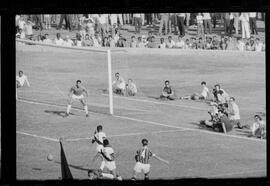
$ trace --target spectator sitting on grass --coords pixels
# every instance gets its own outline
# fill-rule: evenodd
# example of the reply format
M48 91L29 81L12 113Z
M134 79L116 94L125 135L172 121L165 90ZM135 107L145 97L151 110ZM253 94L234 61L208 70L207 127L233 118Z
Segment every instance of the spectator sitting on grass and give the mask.
M219 44L217 40L215 40L217 39L213 40L212 45L212 50L218 50L219 48Z
M142 42L144 45L144 47L147 47L148 42L145 35L142 35Z
M249 137L254 136L254 137L258 137L262 139L262 138L265 139L266 137L266 126L264 122L260 116L259 115L255 115L254 118L255 122L252 124L250 128L251 130Z
M179 35L178 38L178 40L175 45L176 48L184 49L185 47L185 43L183 39L182 40L182 36Z
M263 43L259 41L261 40L258 38L256 38L255 41L255 51L259 52L263 51Z
M115 29L115 33L113 38L115 42L116 43L117 43L120 37L120 35L119 37L120 33L118 29Z
M255 43L254 39L250 39L250 51L255 51Z
M142 38L140 37L138 37L138 39L137 46L135 47L140 48L145 48L145 44L142 42Z
M126 90L127 96L135 96L137 92L137 89L135 84L132 79L128 79L128 84L126 84Z
M113 38L112 39L112 35L109 35L108 38L108 42L110 47L116 47L116 44Z
M230 121L228 117L224 112L223 110L218 110L218 114L214 115L215 116L211 115L211 120L204 120L200 121L200 127L208 127L212 129L217 132L222 132L226 133L232 131L233 126L231 121Z
M195 93L190 96L179 97L181 98L179 99L186 99L197 100L201 99L199 100L206 100L209 96L210 95L209 90L206 86L206 82L204 81L202 82L201 83L201 84L203 88L202 92L200 93L202 94Z
M170 85L170 84L169 80L166 80L165 83L165 85L162 90L160 97L160 99L165 100L174 100L178 98L176 97L172 88Z
M199 40L197 44L197 49L204 49L204 44L201 36L200 38L199 36Z
M82 42L82 46L86 47L90 47L93 46L93 42L91 38L90 38L88 33L87 35L86 33L85 38Z
M147 46L149 48L157 48L155 41L155 37L153 35L149 40Z
M62 34L58 33L57 32L56 37L54 41L56 45L63 45L64 42L62 38L61 39L61 35Z
M130 48L136 48L137 45L136 38L133 34L133 36L131 36L131 39Z
M221 39L220 46L221 51L222 50L226 50L227 46L227 42L226 44L225 39L223 36Z
M191 37L191 49L197 49L197 42L195 37Z
M48 44L52 44L52 42L50 38L49 40L49 36L46 32L45 36L45 40L44 38L43 43Z
M219 104L220 103L224 103L228 101L229 99L229 95L222 89L221 89L219 84L216 84L214 90L213 88L213 92L212 92L214 96L215 100L214 101Z
M158 48L166 48L166 43L164 42L164 38L160 38L160 45L159 43Z
M82 36L78 33L76 34L76 38L74 44L74 45L78 47L82 47Z
M95 33L94 37L92 38L93 40L93 46L95 47L99 47L103 46L103 42L101 38L98 33Z
M103 39L102 46L105 47L109 47L110 45L108 41L108 38L105 36Z
M245 43L244 43L242 38L238 38L237 41L237 47L239 51L245 51Z
M189 40L190 39L186 39L185 44L185 49L191 49L191 44Z
M21 29L19 27L17 34L16 33L16 38L25 39L25 32Z
M117 43L116 44L117 47L127 47L126 41L126 37L125 39L120 33L119 38L119 39Z
M212 47L212 38L210 37L206 37L206 40L205 49L210 50Z
M66 46L70 47L74 45L73 41L70 39L68 35L67 34L64 40L63 45Z
M174 48L175 47L175 43L172 39L172 36L168 36L168 42L166 44L166 48Z

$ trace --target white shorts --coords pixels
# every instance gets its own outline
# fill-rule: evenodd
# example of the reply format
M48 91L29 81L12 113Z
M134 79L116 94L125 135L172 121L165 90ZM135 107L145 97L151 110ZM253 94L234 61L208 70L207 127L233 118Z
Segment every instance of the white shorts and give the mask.
M84 98L83 94L79 96L73 94L72 97L72 99L78 99L79 100Z
M150 164L144 164L140 162L137 162L134 167L134 171L137 173L141 173L143 170L144 175L145 174L150 172Z
M110 161L112 162L106 161L105 162L105 166L103 167L107 167L109 171L115 170L116 168L116 166L115 161Z

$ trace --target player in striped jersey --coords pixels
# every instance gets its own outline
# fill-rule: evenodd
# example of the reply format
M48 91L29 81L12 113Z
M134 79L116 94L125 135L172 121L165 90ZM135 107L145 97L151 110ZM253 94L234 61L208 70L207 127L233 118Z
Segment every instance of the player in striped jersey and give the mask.
M142 139L142 148L138 149L135 156L136 163L134 167L134 171L133 176L131 179L132 180L136 180L137 173L138 174L142 172L144 173L144 178L145 180L149 180L150 166L149 160L151 156L152 157L153 157L168 164L169 162L159 157L155 154L154 154L149 150L148 145L148 140L146 139Z
M103 129L102 125L98 125L93 137L90 139L92 139L92 143L95 143L95 141L97 145L96 149L97 153L95 157L94 156L93 161L95 161L95 160L99 155L99 154L101 151L103 147L103 140L106 139L106 134L102 131ZM105 163L104 159L101 155L100 157L102 158L102 162L100 168L102 170L103 170Z
M86 101L86 97L88 97L88 93L86 89L86 88L81 85L81 80L77 80L76 83L76 85L71 87L70 91L69 92L69 97L67 109L65 117L67 117L69 114L71 108L71 104L72 104L74 100L78 100L83 104L85 112L86 112L86 117L88 117L88 109Z

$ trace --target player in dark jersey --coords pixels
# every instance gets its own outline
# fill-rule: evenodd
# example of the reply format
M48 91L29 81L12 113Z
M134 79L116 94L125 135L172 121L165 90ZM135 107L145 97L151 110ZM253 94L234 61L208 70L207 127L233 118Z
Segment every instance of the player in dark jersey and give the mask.
M132 180L136 180L137 173L138 174L142 172L144 173L145 178L143 179L148 180L149 180L150 166L150 165L149 161L150 157L154 157L159 160L165 162L167 165L169 162L159 157L151 152L148 147L148 140L146 139L142 139L142 148L138 149L135 156L136 163L134 167L134 171L133 176L131 179Z
M72 104L74 100L78 100L83 104L85 112L86 112L86 117L88 117L88 109L86 99L88 97L88 93L86 89L86 88L81 85L81 80L77 80L75 86L72 86L69 92L69 97L67 109L65 117L67 117L69 115L71 107L71 103Z
M178 98L174 95L174 92L171 86L170 87L170 83L169 80L166 80L165 82L165 86L163 87L161 96L159 97L162 99L174 100Z

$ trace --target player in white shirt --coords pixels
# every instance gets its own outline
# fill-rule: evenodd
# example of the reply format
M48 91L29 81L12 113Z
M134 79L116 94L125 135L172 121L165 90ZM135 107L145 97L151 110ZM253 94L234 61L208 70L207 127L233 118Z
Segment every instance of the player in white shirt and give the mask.
M54 41L56 45L63 45L64 43L63 39L61 37L60 33L57 33L56 36L55 41Z
M103 140L106 139L106 135L103 131L102 132L103 128L100 124L99 126L98 124L97 129L94 133L94 135L91 139L92 141L90 142L95 143L95 141L97 145L96 149L97 153L95 157L93 159L94 162L95 160L99 155L99 154L103 148ZM103 156L102 158L102 162L100 168L102 171L105 165L105 162Z
M128 84L126 86L126 91L128 96L135 96L135 95L137 92L137 88L135 84L132 79L128 79Z
M255 43L255 51L260 52L264 50L262 50L263 48L263 43L261 43L259 38L256 38Z
M234 97L230 97L229 102L230 102L230 106L231 108L229 114L229 118L233 123L234 127L237 127L241 129L244 127L242 125L241 127L240 120L240 113L238 105L235 103L235 99Z
M117 94L125 95L125 91L126 85L124 80L123 77L122 78L118 72L115 74L115 78L116 78L114 82L113 80L112 89L113 87L113 92Z
M169 36L168 39L168 41L166 45L167 48L174 48L175 46L175 42L173 41L171 36Z
M201 81L201 84L203 88L202 92L200 93L202 94L195 93L190 96L180 97L180 99L186 99L199 100L197 99L205 100L209 97L210 93L209 94L209 89L207 88L206 83L204 80L202 83Z
M69 93L68 98L69 96L67 110L65 116L65 117L69 116L69 115L71 108L71 104L72 104L74 100L79 100L82 104L86 113L86 117L88 117L88 109L86 99L88 97L88 93L85 87L81 86L81 80L77 80L76 83L76 85L71 87Z
M29 88L30 86L30 84L26 75L23 74L23 70L22 72L20 69L19 74L20 75L16 76L16 100L18 99L17 92L17 88L19 88L23 86L24 86L25 82Z
M104 139L103 142L103 146L104 146L98 154L98 155L102 156L103 159L104 157L105 165L104 163L104 168L107 168L112 175L113 175L114 179L118 179L117 178L116 170L115 157L116 159L114 151L112 147L109 143L109 140L108 139ZM103 170L102 168L101 170Z

